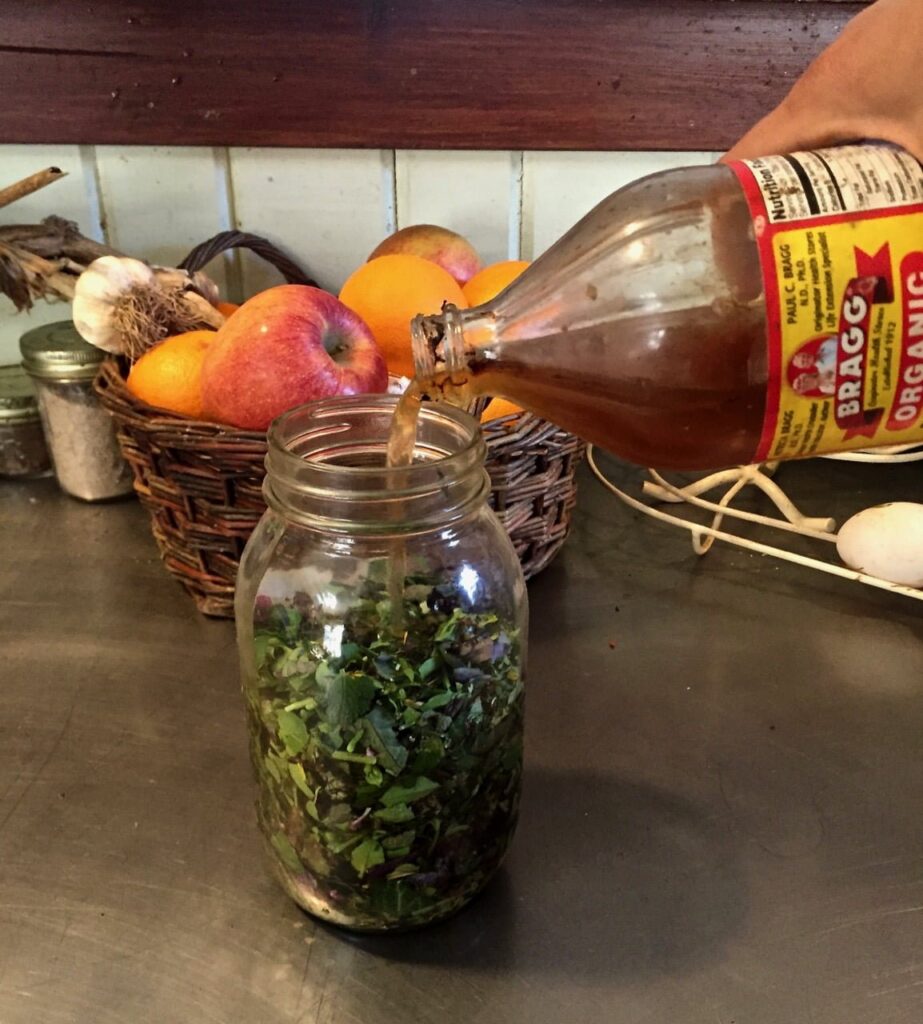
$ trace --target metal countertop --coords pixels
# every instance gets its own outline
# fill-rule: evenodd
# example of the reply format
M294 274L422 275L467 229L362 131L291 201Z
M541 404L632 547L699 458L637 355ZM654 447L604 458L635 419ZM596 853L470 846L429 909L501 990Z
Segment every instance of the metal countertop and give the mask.
M61 496L52 480L0 486L0 1024L395 1024L584 1024L920 1024L923 1005L923 605L724 547L697 561L686 537L622 508L585 474L574 532L560 558L530 585L532 609L525 796L519 833L501 875L469 909L441 926L412 934L361 940L316 924L276 889L260 858L232 624L204 619L159 564L143 510L133 501L90 507ZM827 515L844 492L855 509L886 496L923 500L922 471L813 463L781 470L805 510Z

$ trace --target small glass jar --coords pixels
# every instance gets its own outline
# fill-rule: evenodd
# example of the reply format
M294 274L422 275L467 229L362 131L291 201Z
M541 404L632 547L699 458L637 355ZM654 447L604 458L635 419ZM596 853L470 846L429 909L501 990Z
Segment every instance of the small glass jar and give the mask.
M36 477L50 473L51 464L46 445L34 387L26 372L18 365L0 366L0 477Z
M408 929L446 917L469 901L495 873L514 835L521 783L527 599L521 567L507 535L487 504L489 482L484 467L485 447L475 420L449 406L426 406L421 413L413 466L385 469L385 446L397 398L379 395L321 400L282 415L271 427L264 492L269 507L245 549L237 578L236 618L253 765L259 785L258 820L271 861L283 888L302 908L327 921L362 932Z
M105 354L82 339L69 321L35 328L22 336L20 345L24 366L35 382L41 416L58 483L67 494L86 501L101 501L129 494L132 490L132 474L119 449L114 421L100 403L93 389L93 382Z

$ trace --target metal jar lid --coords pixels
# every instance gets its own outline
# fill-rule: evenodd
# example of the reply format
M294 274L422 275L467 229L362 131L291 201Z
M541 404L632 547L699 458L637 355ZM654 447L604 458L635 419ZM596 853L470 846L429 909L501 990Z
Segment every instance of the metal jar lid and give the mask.
M25 370L18 364L0 366L0 423L7 424L35 421L39 415L36 396L33 384Z
M64 321L35 328L24 334L19 341L24 366L28 373L37 378L78 380L94 378L105 355L103 351L87 342L78 334L71 321Z

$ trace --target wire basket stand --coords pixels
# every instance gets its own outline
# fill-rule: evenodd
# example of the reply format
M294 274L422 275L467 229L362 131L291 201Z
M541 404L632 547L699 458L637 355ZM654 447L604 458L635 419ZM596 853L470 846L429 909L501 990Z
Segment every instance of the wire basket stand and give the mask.
M834 557L837 538L837 522L831 517L806 517L773 478L778 464L768 463L737 467L710 474L692 483L678 487L654 469L648 469L639 496L629 494L610 480L599 467L595 447L590 445L587 454L588 465L600 483L628 506L652 518L689 532L695 553L703 557L717 540L751 551L918 600L923 601L923 589L891 582L876 576L851 569L831 560L803 555L789 549L738 535L725 526L726 520L751 523L783 535L796 534L814 541ZM881 465L923 461L923 445L916 444L822 456L834 460ZM759 488L775 505L778 515L764 515L733 507L732 503L748 487ZM703 523L657 506L653 503L684 506L681 512L689 514L696 508L711 513L711 522ZM706 499L704 495L723 488L724 492L717 501Z

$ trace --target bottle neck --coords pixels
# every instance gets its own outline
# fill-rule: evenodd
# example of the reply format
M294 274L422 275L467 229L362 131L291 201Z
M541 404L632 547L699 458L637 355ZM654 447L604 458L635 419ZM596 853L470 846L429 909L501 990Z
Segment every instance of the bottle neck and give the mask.
M269 429L264 494L268 505L283 518L312 528L343 534L405 534L441 528L469 515L486 500L490 483L483 465L486 451L477 423L458 408L427 405L421 409L412 465L393 469L386 465L387 443L398 399L394 396L368 395L322 400L294 409L278 418Z
M472 310L461 310L448 303L441 314L416 317L412 325L413 353L416 377L423 382L439 381L446 378L456 381L489 355L490 347L496 337L496 315L479 307Z

